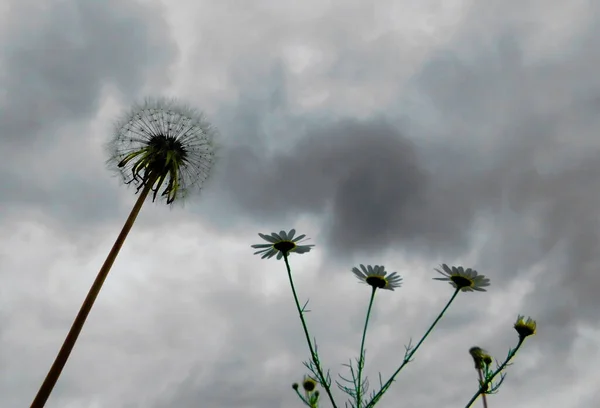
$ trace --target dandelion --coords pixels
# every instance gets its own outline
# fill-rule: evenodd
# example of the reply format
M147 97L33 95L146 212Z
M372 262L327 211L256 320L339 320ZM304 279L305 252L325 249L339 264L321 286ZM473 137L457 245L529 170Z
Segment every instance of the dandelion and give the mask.
M262 254L261 259L270 258L276 255L278 260L287 255L293 252L300 254L309 252L314 245L298 245L305 237L304 233L294 238L296 232L294 228L288 232L282 231L278 234L274 232L269 235L259 233L258 235L263 239L269 243L265 244L257 244L251 245L251 248L261 249L253 254Z
M489 279L484 276L479 274L474 270L470 268L465 269L461 266L457 267L450 267L443 263L441 266L443 270L434 269L445 277L441 278L433 278L434 280L447 281L456 289L463 291L478 291L485 292L484 287L490 286Z
M200 188L202 184L209 176L215 161L215 140L217 133L201 114L170 99L147 100L144 104L134 107L115 127L113 138L109 145L110 159L106 162L112 169L120 173L126 184L133 184L137 186L136 194L140 193L136 202L105 262L101 268L50 370L30 408L42 408L50 395L73 348L88 315L116 258L148 195L153 192L153 202L160 191L168 205L185 196L194 187Z
M536 321L529 317L526 321L523 316L519 315L514 325L515 330L518 332L520 339L524 340L523 339L536 333L536 325L537 327Z
M153 202L157 197L160 189L163 189L161 196L165 198L167 204L171 204L178 198L187 194L192 187L200 187L209 176L215 160L215 130L199 112L177 104L171 100L161 99L154 101L148 99L144 105L134 107L115 127L115 134L108 146L111 155L107 163L122 176L125 183L137 185L139 191L145 187L149 188L153 193Z
M352 268L352 271L357 278L363 283L365 283L371 286L375 289L380 289L393 290L401 286L402 278L395 272L388 275L383 266L376 265L374 266L369 265L366 267L361 264L360 269L356 267Z

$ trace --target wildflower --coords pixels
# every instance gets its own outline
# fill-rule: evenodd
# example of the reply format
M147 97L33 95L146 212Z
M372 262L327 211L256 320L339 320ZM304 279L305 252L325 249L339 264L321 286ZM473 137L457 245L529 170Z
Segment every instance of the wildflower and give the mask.
M303 389L308 393L312 392L315 390L317 383L313 378L309 376L305 376L303 381L302 384Z
M266 244L257 244L250 246L256 249L260 248L261 249L253 254L262 254L261 259L270 258L276 255L278 260L292 252L302 254L310 251L311 247L315 245L297 245L306 236L303 234L294 238L296 231L293 229L287 233L283 230L278 234L274 232L269 235L259 233L258 235L263 239L270 243Z
M356 267L352 268L352 271L359 280L371 286L376 289L382 289L393 290L400 287L402 279L396 272L387 275L384 266L375 265L375 266L368 265L367 267L361 264L359 269Z
M514 325L515 330L518 332L520 338L523 339L536 333L536 321L529 317L526 321L523 316L519 315L517 320Z
M108 146L110 153L109 165L122 176L126 184L135 183L139 191L147 185L153 192L153 202L160 189L164 187L162 194L168 204L185 195L192 186L200 187L209 176L215 161L215 139L218 132L205 120L203 115L172 100L162 99L149 99L142 105L136 106L116 124L114 137Z
M438 269L434 269L445 277L441 278L433 278L434 280L447 281L455 288L464 291L487 291L482 287L490 286L489 279L484 276L479 274L474 270L470 268L465 270L462 266L450 268L447 264L442 264L443 271Z
M489 366L492 362L492 357L484 350L479 347L475 346L470 349L469 352L474 360L476 370L477 369L483 369L484 365Z
M309 404L311 408L316 408L318 407L318 403L320 396L320 394L318 390L317 390L313 392L309 399Z
M99 272L94 285L90 290L79 312L31 406L36 408L44 406L60 376L99 292L147 197L152 191L154 202L160 189L163 189L161 196L166 198L166 203L171 204L183 197L195 186L199 188L208 177L215 162L215 142L216 130L204 120L202 115L171 100L160 99L154 100L149 99L142 105L134 107L115 127L115 132L108 145L109 157L106 164L121 175L126 184L134 183L137 187L136 194L140 193L116 241Z

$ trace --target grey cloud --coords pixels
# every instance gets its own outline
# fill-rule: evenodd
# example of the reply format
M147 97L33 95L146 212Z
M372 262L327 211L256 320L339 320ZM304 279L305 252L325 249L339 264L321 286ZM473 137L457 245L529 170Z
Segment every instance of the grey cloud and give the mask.
M496 286L503 287L535 265L545 269L525 308L537 312L549 329L559 331L581 319L596 322L598 273L600 241L598 234L600 143L596 133L600 125L596 111L600 90L600 82L594 68L599 60L598 27L593 20L570 37L569 47L557 52L531 51L540 25L524 24L522 15L509 13L500 2L473 8L452 41L431 55L390 107L382 108L381 117L363 121L330 120L298 130L290 127L290 134L300 134L289 147L272 148L270 144L232 148L227 165L225 185L235 203L255 220L280 222L302 212L320 215L328 229L327 245L339 255L349 256L378 249L418 252L430 258L438 254L460 258L468 253L477 238L484 246L473 266L492 277ZM415 111L414 117L402 116L405 108ZM507 19L496 21L498 13L506 13ZM556 339L558 348L570 339Z
M384 121L357 122L350 120L311 130L294 146L279 156L266 159L250 148L239 147L231 152L227 183L237 203L256 214L267 218L270 214L291 214L302 212L328 215L329 242L332 250L346 254L389 247L397 243L413 244L422 243L434 245L441 242L458 244L463 227L459 224L459 217L448 217L439 207L437 201L427 199L432 194L429 174L425 171L412 142Z
M0 117L3 139L25 144L34 138L40 138L44 144L51 143L51 131L72 121L79 121L91 118L98 108L102 94L108 84L114 86L128 99L134 97L149 80L164 80L165 70L176 54L165 23L157 12L157 7L139 5L133 2L102 1L92 3L64 2L56 3L49 8L29 3L13 2L7 19L9 23L3 28L4 46L1 58L4 68L2 83L5 90Z
M44 201L56 216L66 219L91 220L107 216L108 210L116 207L96 205L101 197L109 197L106 202L119 202L103 165L105 158L97 154L96 140L90 136L89 121L96 116L102 102L107 95L115 95L127 104L149 89L156 92L169 83L168 69L178 54L158 5L126 1L76 2L59 2L47 7L41 4L13 1L2 30L2 43L0 83L4 91L0 103L0 170L11 177L3 177L0 186L4 203L10 208L36 208ZM111 136L106 125L106 138Z
M463 250L469 242L468 232L473 219L485 204L468 199L462 183L470 165L464 161L461 150L446 149L442 152L450 167L438 167L424 161L417 141L410 140L398 129L383 118L366 121L347 120L311 128L289 149L269 157L261 147L240 146L230 149L224 183L237 204L255 216L264 218L283 217L300 212L305 212L324 216L330 249L339 255L345 255L391 249L436 252ZM469 188L486 189L491 187L476 179Z
M318 214L326 227L327 246L342 257L379 249L415 252L428 259L441 255L459 259L483 244L473 266L492 278L492 291L507 287L533 266L543 269L522 310L538 319L541 333L527 344L495 401L505 406L534 405L541 390L556 389L565 378L577 378L578 368L565 364L575 352L574 343L581 320L597 324L597 275L598 141L598 37L594 13L564 47L532 55L529 43L551 8L547 1L538 9L532 1L516 11L508 3L488 1L475 6L463 21L456 36L427 60L406 88L396 84L389 58L395 55L394 43L384 38L352 48L364 27L350 24L351 17L332 21L333 14L302 32L313 32L328 47L334 64L316 71L337 83L331 89L351 88L353 81L361 81L365 92L373 80L397 93L397 99L369 119L339 120L340 113L351 111L353 102L338 95L311 113L294 114L292 81L267 40L280 40L276 29L237 59L238 37L218 37L230 47L231 60L221 61L229 75L240 100L220 107L217 123L230 144L218 182L201 203L214 209L191 209L225 224L248 218L258 226L292 223L300 213ZM144 400L149 406L241 405L285 406L290 399L289 380L302 369L299 363L306 351L301 338L290 334L299 327L294 314L280 315L289 299L266 304L227 285L205 304L190 305L180 296L165 306L165 291L171 294L208 284L204 275L197 281L184 281L178 289L152 279L151 310L123 315L123 302L113 310L94 309L96 325L86 326L89 342L85 342L56 393L54 403L102 401L110 406L137 406L140 396L172 382L163 402ZM465 348L456 358L453 348L489 328L484 297L465 299L421 352L403 383L394 387L382 406L391 406L398 399L421 406L465 403L456 391L471 389L476 383ZM13 379L2 380L8 405L26 402L46 369L55 347L38 350L49 329L38 324L35 329L2 325L3 361L15 369ZM315 332L325 348L344 349L353 346L361 311L341 307L325 319L314 321ZM47 124L53 116L76 122L74 111L88 119L96 113L99 87L81 86L86 94L77 98L61 97L58 111L38 111ZM220 318L232 316L233 327L218 354L202 346L206 310ZM276 351L293 350L295 365L266 378L250 378L249 372ZM107 74L86 76L114 86L133 84L130 97L143 88L142 82L124 80L143 72L142 47L127 49L141 59L122 78L101 62ZM388 343L374 337L380 353L369 366L393 371L388 353L410 336L394 325ZM40 292L35 319L47 319L51 325L69 325L72 314L49 304L57 300ZM475 341L500 356L514 338L485 332ZM101 171L103 158L98 156L95 172L73 175L68 196L75 203L78 191ZM19 194L41 202L35 190L20 192L22 177L3 181L13 194L13 207L19 204ZM0 123L4 130L21 123L41 140L44 124L9 118ZM95 196L94 206L88 205L78 221L82 224L100 212L99 203L117 200ZM135 228L147 232L165 219L162 207ZM191 254L176 257L182 264L165 257L165 270L182 269L191 262ZM349 355L323 354L334 371ZM115 382L114 373L97 361L112 369L121 363L123 379ZM322 288L321 298L331 300L336 287ZM274 319L253 328L250 322L258 316ZM208 274L226 274L204 258L197 261L212 265ZM126 296L146 296L135 285ZM90 364L96 364L95 377L79 375L89 371ZM49 91L61 96L62 85L48 86ZM201 64L214 60L201 49ZM46 155L39 152L26 157L33 161ZM53 330L57 344L65 330ZM202 17L221 25L208 11ZM401 320L391 308L385 317ZM205 356L221 360L215 364L204 361ZM0 172L11 175L8 161ZM53 309L62 314L49 321ZM60 178L71 169L62 165ZM544 373L531 369L544 364ZM573 399L570 406L585 406ZM467 320L475 329L459 324ZM134 338L152 340L136 344ZM25 280L19 287L34 286ZM430 383L440 384L432 393ZM193 324L193 342L188 336Z
M438 127L431 130L448 140L453 137L460 141L464 160L468 160L468 171L461 174L462 184L455 192L466 198L471 196L476 207L490 206L488 216L496 218L491 223L489 242L496 244L480 254L480 262L503 278L512 277L538 263L546 269L531 300L538 305L539 316L549 326L563 331L566 323L573 324L579 319L596 321L595 312L598 296L590 289L599 285L597 270L600 263L597 253L600 248L598 214L600 199L598 194L600 171L600 144L595 134L600 124L590 104L600 95L600 83L589 67L600 55L596 55L598 46L591 47L592 38L597 43L597 25L593 25L573 40L573 48L560 56L524 64L526 52L514 36L502 32L497 48L463 45L460 49L467 57L462 61L456 57L441 56L433 60L416 81L416 88L427 94L435 110L441 117ZM552 285L543 285L543 280L552 280ZM468 64L467 60L477 60L478 64ZM492 263L503 265L503 271ZM446 168L453 168L448 160Z

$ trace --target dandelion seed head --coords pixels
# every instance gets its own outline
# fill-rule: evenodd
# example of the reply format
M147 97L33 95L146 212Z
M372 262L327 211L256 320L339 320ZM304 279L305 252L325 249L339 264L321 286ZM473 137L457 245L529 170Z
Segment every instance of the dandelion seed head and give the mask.
M143 104L136 105L115 124L113 137L107 146L110 155L107 164L121 176L126 184L134 184L139 190L150 183L154 201L160 191L168 204L185 197L193 188L200 188L209 177L215 163L217 147L216 140L218 133L214 127L208 123L202 114L171 99L160 98L158 99L146 99Z

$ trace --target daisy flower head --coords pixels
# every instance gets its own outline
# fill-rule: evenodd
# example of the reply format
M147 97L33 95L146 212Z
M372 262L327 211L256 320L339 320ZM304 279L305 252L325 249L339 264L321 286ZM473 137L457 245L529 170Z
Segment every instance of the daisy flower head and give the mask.
M524 316L519 315L514 325L515 330L518 332L520 338L523 339L536 333L536 325L537 327L536 321L529 317L525 321Z
M269 235L259 233L258 235L269 243L251 245L252 248L259 249L259 250L253 254L262 254L261 259L270 258L276 255L278 260L292 252L302 254L310 251L310 249L315 245L298 245L305 237L305 233L294 238L296 232L293 228L289 232L281 231L278 233L273 232Z
M373 266L369 265L365 267L365 266L361 264L360 269L356 267L352 268L352 271L357 278L362 282L371 286L375 289L381 289L392 290L401 287L402 277L395 272L388 275L384 266L377 265Z
M465 269L461 266L455 267L450 267L445 264L441 264L442 270L434 269L445 277L441 278L433 278L434 280L447 281L455 288L465 292L477 291L486 292L484 288L490 285L489 279L484 276L479 274L474 270L470 268Z

